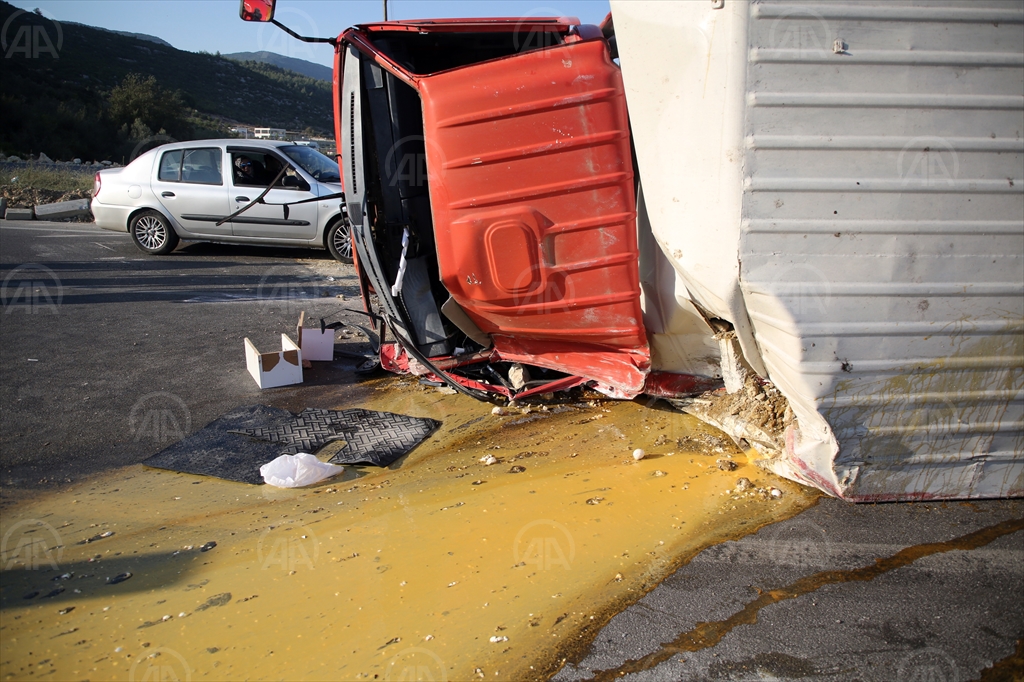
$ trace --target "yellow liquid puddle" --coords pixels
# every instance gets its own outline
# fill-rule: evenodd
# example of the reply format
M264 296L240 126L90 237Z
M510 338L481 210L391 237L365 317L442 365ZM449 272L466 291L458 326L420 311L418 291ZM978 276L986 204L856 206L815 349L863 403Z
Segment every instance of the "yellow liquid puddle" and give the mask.
M490 405L384 378L365 396L332 407L362 407L438 419L444 426L392 469L362 467L308 489L286 490L253 486L135 466L97 476L62 491L30 496L5 508L0 526L4 552L0 588L0 675L5 679L165 680L234 679L412 680L545 679L586 646L601 625L706 546L747 534L813 505L819 494L756 468L739 452L684 452L676 446L678 437L717 433L689 416L624 401L493 416ZM740 477L782 490L781 499L732 490ZM739 468L722 472L715 462L730 457ZM639 446L650 454L638 463L630 455ZM490 466L478 461L488 453L500 461ZM130 571L132 577L112 585L107 581Z

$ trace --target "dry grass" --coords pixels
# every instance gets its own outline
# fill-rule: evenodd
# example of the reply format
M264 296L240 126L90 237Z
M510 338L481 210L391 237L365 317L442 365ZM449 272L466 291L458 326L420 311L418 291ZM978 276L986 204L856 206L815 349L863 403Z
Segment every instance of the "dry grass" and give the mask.
M91 169L76 168L71 166L57 167L28 163L30 164L6 165L0 169L0 185L8 185L14 187L48 190L64 193L75 192L90 192L93 186L95 171Z

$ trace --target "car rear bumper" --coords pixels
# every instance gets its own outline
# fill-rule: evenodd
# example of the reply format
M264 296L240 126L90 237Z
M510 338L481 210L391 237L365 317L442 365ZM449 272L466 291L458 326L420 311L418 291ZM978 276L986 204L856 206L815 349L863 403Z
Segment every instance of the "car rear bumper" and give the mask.
M91 203L91 210L94 217L96 226L109 230L121 232L128 232L128 219L135 207L113 205L105 204L94 198Z

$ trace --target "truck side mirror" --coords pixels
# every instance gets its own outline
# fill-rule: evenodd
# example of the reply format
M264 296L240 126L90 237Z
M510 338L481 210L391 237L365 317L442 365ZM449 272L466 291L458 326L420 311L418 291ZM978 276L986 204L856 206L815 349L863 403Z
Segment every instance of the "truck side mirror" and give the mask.
M275 5L275 0L241 0L240 5L240 18L245 21L264 22L269 22L273 20Z

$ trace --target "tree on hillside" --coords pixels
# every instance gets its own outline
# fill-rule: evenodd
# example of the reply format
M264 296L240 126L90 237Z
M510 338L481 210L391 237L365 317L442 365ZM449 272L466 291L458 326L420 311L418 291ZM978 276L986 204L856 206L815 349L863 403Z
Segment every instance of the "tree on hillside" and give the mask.
M166 90L159 85L155 77L130 72L111 92L108 99L110 116L117 125L133 139L147 131L164 131L175 137L185 137L190 131L187 109L179 93Z

